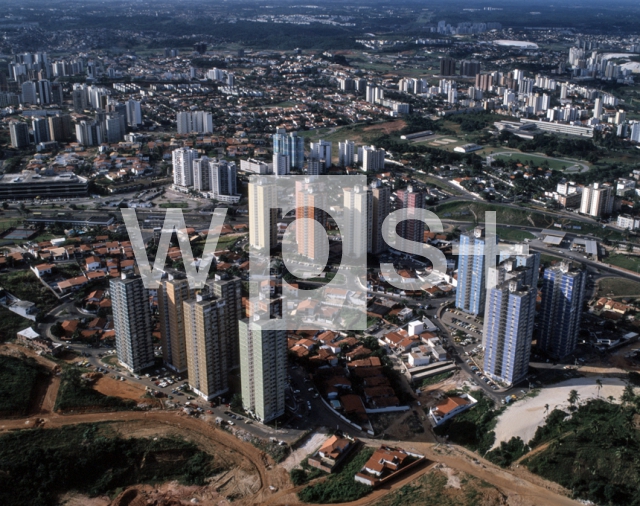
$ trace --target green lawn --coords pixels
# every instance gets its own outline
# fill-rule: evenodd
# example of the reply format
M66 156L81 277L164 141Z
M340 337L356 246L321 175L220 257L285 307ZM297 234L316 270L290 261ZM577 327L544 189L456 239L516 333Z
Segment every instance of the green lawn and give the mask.
M498 155L494 157L497 160L501 159L507 162L514 161L527 165L532 165L536 167L543 166L544 162L548 163L549 168L557 170L563 170L570 167L575 164L570 160L564 160L555 158L551 158L540 155L536 155L514 151L511 155ZM499 148L494 148L493 151L499 150Z
M179 202L177 203L160 203L158 207L167 209L174 208L185 209L189 207L188 203Z
M513 228L497 227L497 234L499 238L505 240L505 241L522 242L526 239L534 239L535 237L533 234L525 230L521 230L517 228Z
M640 282L618 277L608 277L598 280L597 285L598 289L597 294L598 297L607 296L615 297L628 296L640 296Z
M615 254L603 259L604 262L609 264L636 272L640 272L640 257L628 255Z

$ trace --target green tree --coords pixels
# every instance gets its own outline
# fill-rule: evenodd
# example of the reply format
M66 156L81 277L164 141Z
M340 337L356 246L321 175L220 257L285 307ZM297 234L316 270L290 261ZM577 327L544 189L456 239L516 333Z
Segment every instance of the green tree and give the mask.
M580 397L578 393L574 388L573 390L571 390L569 394L568 401L573 408L578 401Z

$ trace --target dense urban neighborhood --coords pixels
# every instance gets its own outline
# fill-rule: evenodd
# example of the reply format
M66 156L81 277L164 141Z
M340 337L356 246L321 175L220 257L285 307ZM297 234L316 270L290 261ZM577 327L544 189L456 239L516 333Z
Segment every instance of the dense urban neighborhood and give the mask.
M574 6L512 3L323 2L311 5L243 2L29 2L5 2L0 28L0 503L10 505L342 504L391 506L403 503L473 505L636 505L640 480L640 118L638 5L623 0L610 5L583 0Z

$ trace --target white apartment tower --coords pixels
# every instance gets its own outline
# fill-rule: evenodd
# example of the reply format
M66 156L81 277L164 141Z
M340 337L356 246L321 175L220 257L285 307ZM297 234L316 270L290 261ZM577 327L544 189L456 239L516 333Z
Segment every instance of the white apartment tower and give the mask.
M193 162L197 157L197 151L192 149L183 147L177 149L172 152L172 156L174 176L174 184L177 186L188 187L193 186Z
M285 412L285 398L287 370L287 335L283 320L272 320L260 319L260 315L256 315L252 318L239 321L239 334L241 365L241 377L242 399L244 409L263 422L267 422L282 416Z
M602 185L598 183L594 183L583 189L580 208L580 213L589 215L593 217L599 218L605 215L609 215L613 212L614 196L613 187L606 185Z
M324 162L324 169L327 169L331 167L332 143L322 140L317 141L319 142L312 142L310 145L310 158L316 159Z
M372 238L372 233L371 220L373 205L372 193L365 187L359 186L355 186L352 188L344 188L344 215L346 228L342 234L343 253L352 257L366 256L367 252L371 252ZM362 226L363 223L367 225Z
M110 290L112 302L117 358L121 365L130 371L137 372L154 365L154 351L152 337L153 327L148 292L144 287L142 278L124 274L119 278L110 280Z
M276 246L277 238L277 188L275 184L269 183L266 178L259 178L254 182L250 182L248 186L249 224L249 238L250 246L259 250L270 249Z
M354 162L355 146L354 141L347 140L339 143L339 165L342 167L352 166Z

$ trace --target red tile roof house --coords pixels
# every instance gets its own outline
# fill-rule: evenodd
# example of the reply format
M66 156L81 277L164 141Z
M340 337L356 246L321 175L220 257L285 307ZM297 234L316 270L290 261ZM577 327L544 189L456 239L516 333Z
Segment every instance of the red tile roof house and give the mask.
M376 487L406 471L411 468L418 465L424 461L424 455L409 452L403 449L385 446L381 446L378 450L376 450L360 471L354 477L355 481L374 487Z
M430 408L429 415L434 426L438 426L462 412L472 407L477 403L476 399L467 394L461 394L463 395L448 397L441 401L435 406Z
M335 468L339 465L354 448L358 446L358 440L335 435L327 439L316 453L308 458L309 465L322 470L328 473L332 473Z

